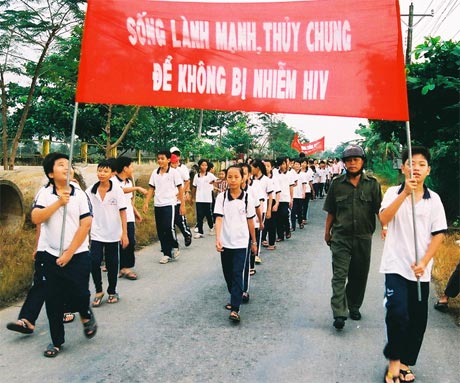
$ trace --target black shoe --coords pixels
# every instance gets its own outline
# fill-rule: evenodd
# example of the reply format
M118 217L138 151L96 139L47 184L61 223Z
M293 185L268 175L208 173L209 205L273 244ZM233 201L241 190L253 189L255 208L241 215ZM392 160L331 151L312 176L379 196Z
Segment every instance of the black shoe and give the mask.
M448 311L448 303L446 302L440 302L438 301L434 306L435 309L439 311L444 313Z
M360 312L358 311L360 310L350 310L349 315L350 319L355 320L360 320L362 317Z
M338 330L340 330L344 328L345 324L346 317L335 317L334 319L333 326Z
M191 236L187 236L184 238L185 242L185 246L187 247L191 245L192 241L192 237Z

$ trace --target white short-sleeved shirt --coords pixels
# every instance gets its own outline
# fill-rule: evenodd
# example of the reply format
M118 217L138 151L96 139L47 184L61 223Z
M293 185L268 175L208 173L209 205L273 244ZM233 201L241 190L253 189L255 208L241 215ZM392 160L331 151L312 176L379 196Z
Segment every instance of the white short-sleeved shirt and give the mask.
M300 172L298 174L297 172L298 179L297 184L294 188L293 198L300 199L304 198L303 192L304 194L304 188L306 188L307 181L307 177L305 172L298 171Z
M412 203L410 196L402 204L394 217L388 224L388 229L384 245L383 254L380 267L380 272L387 274L398 274L408 280L415 281L417 280L410 266L415 262L415 252L413 228ZM417 246L419 259L423 258L434 234L447 231L447 225L444 208L438 194L425 187L424 197L416 203L415 210L416 215L415 219L417 227ZM389 187L382 200L380 212L389 206L403 190L404 186ZM427 266L423 275L419 280L423 282L430 282L433 258Z
M193 186L196 187L196 193L195 198L196 202L205 203L212 203L212 197L213 187L212 183L217 179L213 173L207 172L204 176L199 173L196 174L193 180Z
M310 168L309 167L305 173L304 171L306 179L307 182L306 185L306 193L311 193L311 190L310 181L312 184L313 180L314 173L313 170Z
M189 170L185 164L180 164L177 169L179 172L181 176L185 184L185 182L190 180L190 175Z
M290 191L290 186L294 186L295 184L295 180L290 172L283 173L279 172L276 178L279 184L280 190L281 190L280 195L280 202L290 202L291 198Z
M328 170L327 172L326 168L318 168L317 171L318 182L321 183L325 183L327 179Z
M253 198L249 193L242 191L239 197L235 199L232 198L229 189L227 191L220 193L216 198L214 214L223 218L222 223L220 237L223 248L236 249L246 248L248 247L250 235L247 220L255 217L255 208Z
M160 168L153 171L149 180L149 185L155 189L154 204L155 207L161 207L165 206L176 205L177 201L178 188L183 184L182 178L177 170L170 167L168 167L167 171L161 175Z
M134 186L132 182L128 177L124 180L118 177L119 176L115 176L110 179L114 182L114 186L117 184L122 190L123 191L126 203L126 212L127 222L135 222L135 218L134 209L132 203L132 199L134 195L134 193L133 192L125 193L123 189L126 188L131 188Z
M126 199L123 190L119 186L119 182L110 180L110 187L102 201L98 188L101 182L97 182L87 189L86 192L90 200L93 207L93 218L90 235L92 240L96 240L102 242L116 242L120 240L122 232L122 223L120 215L120 211L126 210Z
M257 185L257 186L260 191L261 195L260 200L261 198L261 208L263 213L265 213L267 209L267 205L269 197L273 192L273 183L270 178L264 175L263 175L259 178L254 177L253 180L253 185Z
M71 184L70 185L71 190L70 199L67 208L63 247L63 251L67 249L72 241L76 232L80 226L80 220L92 215L92 206L85 192ZM59 257L61 231L63 226L63 219L64 207L62 206L46 221L41 226L41 236L43 235L43 241L40 245L46 251L54 256ZM38 208L43 208L47 207L55 202L59 199L55 187L51 185L47 187L40 189L35 198L33 205L33 209ZM89 245L89 238L87 236L75 253L79 253L88 251Z

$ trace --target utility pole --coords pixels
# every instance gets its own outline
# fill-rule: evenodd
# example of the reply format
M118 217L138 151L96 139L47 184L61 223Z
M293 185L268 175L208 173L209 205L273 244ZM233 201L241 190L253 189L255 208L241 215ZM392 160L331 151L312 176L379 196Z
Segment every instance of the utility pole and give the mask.
M413 33L413 28L417 25L413 25L413 18L414 16L421 17L421 19L416 23L418 24L422 18L426 16L433 17L434 15L434 10L432 10L430 14L414 14L414 6L412 2L411 3L409 7L409 14L401 14L401 16L407 16L409 17L408 24L407 38L406 55L406 65L409 65L411 62L412 41Z

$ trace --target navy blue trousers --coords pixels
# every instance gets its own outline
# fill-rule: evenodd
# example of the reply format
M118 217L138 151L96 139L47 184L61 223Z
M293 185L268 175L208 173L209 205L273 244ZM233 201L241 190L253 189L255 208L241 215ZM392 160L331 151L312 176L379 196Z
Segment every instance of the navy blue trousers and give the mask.
M419 354L427 324L428 310L429 282L421 282L421 302L418 301L417 286L417 282L408 280L397 274L385 274L385 298L387 337L387 343L384 349L384 354L387 359L392 360L399 360L404 364L410 366L415 365Z
M221 253L221 262L224 276L227 286L228 291L231 295L231 301L232 311L238 311L242 302L242 295L244 287L244 271L248 253L247 248L233 249L224 248L224 249Z

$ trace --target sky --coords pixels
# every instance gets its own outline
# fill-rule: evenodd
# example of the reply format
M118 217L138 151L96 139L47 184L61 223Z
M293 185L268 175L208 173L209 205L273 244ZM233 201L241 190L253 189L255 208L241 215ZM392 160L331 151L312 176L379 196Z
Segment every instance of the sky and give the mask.
M440 36L445 40L452 40L456 41L460 40L460 0L401 0L400 5L401 15L408 14L411 1L414 5L414 14L431 14L431 10L434 10L434 17L414 17L413 38L413 48L424 41L424 36ZM284 114L283 119L287 125L300 133L311 142L325 136L325 147L332 150L341 143L360 138L360 136L354 133L360 123L367 125L367 119L323 116ZM408 16L401 16L402 24L401 22L404 50L406 46Z

